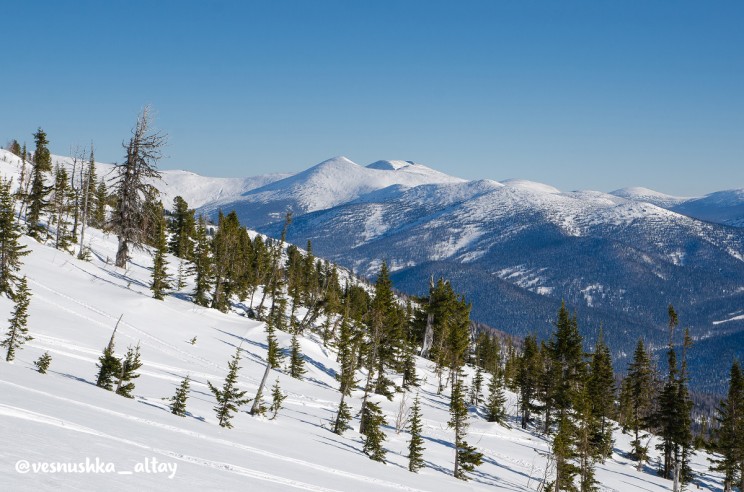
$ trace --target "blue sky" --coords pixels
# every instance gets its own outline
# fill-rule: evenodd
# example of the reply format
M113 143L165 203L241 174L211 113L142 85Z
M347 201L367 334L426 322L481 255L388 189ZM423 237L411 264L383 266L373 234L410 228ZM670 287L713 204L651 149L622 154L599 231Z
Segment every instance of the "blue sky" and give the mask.
M564 190L583 189L610 190L627 186L645 186L672 194L693 195L744 185L744 2L570 1L387 1L363 2L310 0L253 2L205 1L25 1L3 6L3 67L0 74L0 146L12 137L32 144L32 134L39 125L47 131L54 153L67 154L71 145L95 143L98 160L110 162L122 159L121 146L144 103L157 111L157 126L171 136L161 168L181 168L208 175L243 176L275 172L299 171L334 155L344 155L363 165L379 159L413 160L464 178L523 178L548 183Z

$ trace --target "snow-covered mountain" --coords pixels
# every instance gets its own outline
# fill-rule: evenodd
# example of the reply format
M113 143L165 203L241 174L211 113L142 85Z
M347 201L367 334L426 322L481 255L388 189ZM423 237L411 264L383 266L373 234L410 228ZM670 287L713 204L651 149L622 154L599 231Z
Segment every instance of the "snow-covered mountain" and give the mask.
M236 210L243 221L251 227L257 227L282 219L286 210L290 210L297 216L306 213L331 208L359 198L369 193L392 186L414 187L422 184L464 182L461 179L449 176L419 164L401 161L378 161L366 167L357 164L345 157L337 157L325 161L299 173L243 193L239 198L229 197L215 201L202 207L203 212L212 213L220 209L227 211Z

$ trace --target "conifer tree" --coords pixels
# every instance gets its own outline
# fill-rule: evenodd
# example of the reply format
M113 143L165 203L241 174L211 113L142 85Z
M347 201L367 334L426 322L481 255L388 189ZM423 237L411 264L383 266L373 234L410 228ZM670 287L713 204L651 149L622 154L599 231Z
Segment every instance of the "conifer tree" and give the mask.
M114 355L114 336L112 335L110 342L105 348L97 366L99 370L96 380L96 385L110 391L114 389L113 385L114 379L121 373L122 365L122 361Z
M162 213L159 217L157 231L157 240L155 246L155 250L153 262L152 278L150 288L155 299L163 300L166 292L170 287L168 280L166 254L167 249L166 234L166 224L164 216ZM162 203L160 207L162 211Z
M591 364L589 376L587 383L588 400L591 406L592 421L596 423L596 428L591 430L592 435L590 439L593 447L598 452L598 456L603 460L611 456L613 445L612 435L613 427L611 420L614 416L615 396L616 391L614 374L610 350L604 340L601 330L591 358Z
M478 406L480 404L482 395L483 375L483 371L481 367L482 366L478 366L471 385L469 397L469 403L474 406Z
M239 407L252 400L244 397L247 391L238 389L237 385L240 356L240 348L238 348L228 365L229 371L221 390L208 381L208 385L217 400L217 404L214 408L220 427L232 428L231 420L233 412L237 412Z
M171 236L168 246L169 252L178 257L187 260L191 260L194 253L194 249L193 240L196 234L195 225L195 214L193 209L189 209L188 204L181 196L175 196L173 204L173 218L169 225Z
M52 190L52 195L50 205L51 207L52 219L56 224L55 244L55 248L65 250L69 247L71 236L71 232L67 230L69 226L68 222L69 206L68 200L70 192L67 172L63 166L56 165L54 175L54 184Z
M458 373L453 376L455 378L452 391L450 405L450 419L447 425L455 431L455 446L454 477L463 480L468 480L468 474L481 464L483 456L476 448L468 444L465 439L469 425L468 420L468 409L465 399L465 390Z
M30 191L28 197L28 214L26 218L28 231L28 235L32 237L38 241L42 240L45 228L41 223L41 218L42 214L48 207L48 202L46 198L50 189L45 183L45 173L50 172L52 168L51 159L51 155L47 146L49 142L44 131L40 127L34 135L36 145L36 149L34 155Z
M486 405L486 418L488 422L496 422L500 424L504 424L506 420L506 413L505 408L506 398L504 388L503 371L497 371L497 373L492 375L488 387L489 394Z
M337 377L340 385L339 390L341 394L341 398L334 425L333 432L340 435L349 428L349 423L351 419L351 409L345 402L345 398L350 395L355 382L354 376L357 363L357 347L353 339L351 321L349 318L349 305L347 303L340 327L338 345L339 348L338 359L340 367L340 373Z
M275 419L279 411L282 407L282 402L286 399L286 395L282 392L279 383L279 379L278 376L272 389L272 402L269 409L272 413L271 420Z
M26 342L33 339L28 333L27 323L28 317L28 308L30 301L30 291L28 290L26 277L24 276L19 283L17 291L14 297L15 305L13 312L9 320L9 327L6 334L7 338L0 343L0 346L7 348L6 359L9 362L14 360L16 348L17 350Z
M140 376L136 372L142 365L140 358L140 347L139 342L134 348L130 346L124 358L121 362L121 368L117 383L116 392L118 394L129 398L133 398L132 394L131 394L135 387L133 380Z
M422 429L421 412L419 396L417 393L412 409L409 424L409 431L411 435L408 445L408 456L409 462L408 467L410 472L416 472L424 466L423 454L424 448L424 441L421 435Z
M721 457L709 458L711 462L710 470L719 472L724 475L724 492L731 492L738 482L739 490L744 490L744 376L738 359L732 365L730 372L729 386L726 399L721 401L716 410L716 419L719 425L714 432L712 450Z
M147 234L146 225L152 221L151 212L146 206L147 202L152 202L159 192L152 184L153 180L161 179L155 165L161 156L161 149L165 144L166 136L152 130L150 109L146 106L138 117L129 142L123 145L126 150L125 162L117 165L115 169L116 175L115 180L117 203L111 222L111 228L118 238L118 246L115 265L120 268L126 268L130 247L139 248L146 242Z
M188 398L190 390L190 378L188 374L182 381L175 393L174 396L169 399L172 402L169 406L172 414L183 417L186 415L186 402Z
M628 373L622 384L621 398L624 427L630 429L634 438L631 444L632 448L631 455L638 462L637 469L641 470L644 462L648 459L648 449L643 444L642 440L645 436L641 433L649 420L653 407L653 402L655 397L653 389L654 385L654 377L649 356L644 346L642 339L638 339L632 362L628 365Z
M102 178L96 187L94 204L92 208L92 220L91 225L103 229L105 228L107 220L106 219L107 190L106 183Z
M201 215L196 230L193 269L195 276L195 290L193 294L194 303L205 307L209 305L209 301L208 294L211 287L212 267L212 263L210 253L211 248L207 234L205 218Z
M547 354L550 359L550 368L548 374L548 378L551 383L550 390L546 396L545 407L545 434L549 431L551 420L551 408L556 410L561 418L569 411L575 401L581 385L585 377L586 368L583 357L582 337L579 333L576 316L571 317L564 303L560 307L556 324L556 329L547 347Z
M575 428L571 422L566 412L559 419L558 424L558 428L553 440L552 450L556 465L556 477L552 488L556 492L577 492L578 490L574 482L575 477L581 469L573 462L577 455L575 447Z
M540 377L540 355L537 343L537 339L533 334L525 338L523 353L518 362L517 375L517 384L519 395L519 405L521 420L521 428L526 429L531 417L531 413L539 410L539 407L532 402L537 393L538 381Z
M363 452L369 456L373 460L385 463L385 459L386 451L383 446L386 437L381 427L386 424L385 418L378 404L368 401L366 407L367 412L366 435L363 448Z
M42 374L46 374L52 360L51 356L47 351L34 362L34 364L37 368L37 371Z
M265 326L267 334L267 361L272 369L276 369L280 367L285 355L279 346L273 325L274 324L266 322Z
M10 193L10 182L3 180L0 184L0 294L4 294L13 299L15 286L20 282L18 275L21 264L21 258L30 252L18 241L22 235L18 225L14 218L14 206L13 199Z
M301 380L306 371L304 367L304 359L302 355L299 341L296 334L293 334L291 341L291 347L289 365L289 372L291 377Z

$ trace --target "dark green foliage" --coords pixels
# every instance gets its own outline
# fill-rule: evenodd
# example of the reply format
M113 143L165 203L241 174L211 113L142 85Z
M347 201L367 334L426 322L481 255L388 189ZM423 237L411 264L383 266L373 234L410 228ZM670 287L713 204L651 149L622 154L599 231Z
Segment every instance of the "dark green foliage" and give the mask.
M375 284L375 295L370 306L369 321L370 335L372 339L373 349L370 353L369 368L375 372L377 378L374 384L374 392L392 399L393 393L393 383L388 377L389 370L395 370L400 369L399 358L402 352L404 343L403 328L404 313L395 300L387 266L385 262L383 262Z
M711 460L711 470L724 474L724 492L730 492L734 486L738 485L739 490L744 490L744 376L739 361L735 361L732 365L730 372L729 387L726 399L721 401L717 409L716 419L719 424L713 435L713 441L712 450L719 455Z
M342 396L336 416L334 420L333 432L339 435L343 435L346 430L351 429L349 423L352 418L351 409L348 404L347 405Z
M577 457L575 442L576 436L576 430L568 416L564 414L558 421L558 428L553 440L553 444L552 449L555 460L556 472L556 478L554 484L554 490L558 490L566 492L574 492L579 491L574 482L574 479L581 469L573 462Z
M642 468L643 463L648 460L648 450L642 441L645 437L642 432L650 418L655 397L655 379L649 356L641 339L639 339L631 362L628 367L628 373L622 384L620 400L621 408L621 420L624 428L632 431L634 439L631 443L632 447L631 456L638 462L638 467Z
M50 202L51 220L56 226L56 231L54 241L55 248L65 250L69 248L71 240L74 240L74 231L69 230L70 225L68 220L71 207L69 201L71 191L69 185L68 174L64 167L58 165L55 167L54 178L54 184L52 188L52 194Z
M193 299L196 304L207 307L209 303L209 292L211 288L212 269L211 248L206 229L206 223L204 218L200 215L195 237L196 241L195 246L193 264L193 271L195 275L195 290L193 294Z
M686 353L691 344L689 333L685 332L684 350L681 367L678 366L676 353L673 343L674 330L678 324L678 318L674 308L670 305L668 310L670 337L668 351L668 374L663 387L657 399L656 410L649 420L660 439L657 449L663 453L659 472L662 477L669 479L674 479L675 470L679 470L680 474L679 479L684 483L691 479L691 471L689 465L689 460L692 450L691 415L692 404L687 388Z
M539 382L541 378L541 359L536 337L532 335L525 339L523 352L518 361L516 384L519 394L519 404L521 419L521 427L525 430L530 420L532 413L540 410L540 407L533 402L538 390Z
M190 377L187 375L178 387L174 396L170 398L171 403L169 407L172 414L183 417L186 415L186 402L188 398L190 389Z
M96 385L110 391L114 390L113 383L115 378L118 377L121 372L123 362L114 355L114 349L113 336L111 342L105 347L102 355L99 359L99 364L97 364L99 371L96 380Z
M140 376L136 372L142 365L140 358L140 346L138 343L134 348L130 346L124 358L121 362L121 371L118 377L116 393L127 398L133 398L132 394L131 394L135 387L134 380Z
M42 374L46 374L52 360L51 355L47 352L46 352L36 360L34 364L37 368L38 372Z
M238 389L237 385L240 356L240 349L238 348L228 365L229 371L221 390L215 387L212 383L208 381L208 385L217 400L217 404L214 408L220 427L232 428L231 420L234 412L238 411L239 407L251 401L251 398L244 398L247 391Z
M478 366L474 375L470 389L469 397L469 401L470 405L477 406L481 403L482 397L483 373L482 367Z
M353 335L353 331L349 314L349 307L347 303L339 332L338 344L339 350L338 355L338 359L340 367L340 372L337 376L340 385L339 390L341 394L341 399L334 424L333 432L342 435L345 430L349 428L349 423L351 419L351 414L349 406L345 402L345 398L351 395L352 388L356 383L354 376L356 367L358 347Z
M162 210L162 204L160 204L161 213L159 215L157 225L157 232L150 288L155 299L163 300L166 292L170 287L168 278L166 254L167 250L166 235L166 222Z
M454 477L463 480L468 480L468 474L481 464L483 455L476 450L473 446L469 445L465 439L469 425L468 420L468 409L465 399L465 390L459 374L452 375L455 379L453 386L450 404L450 420L447 425L455 431L455 446Z
M386 450L384 449L383 444L386 438L382 428L386 423L384 416L378 404L368 401L365 407L367 412L366 436L363 448L363 452L369 456L373 460L385 463Z
M102 179L96 188L93 204L91 208L91 225L103 229L106 227L106 208L108 195L107 194L107 189L105 181Z
M305 374L306 370L304 367L304 359L302 355L299 341L296 334L292 336L289 363L289 373L291 377L299 379Z
M286 395L282 392L279 384L279 380L278 376L272 389L272 402L268 410L272 412L271 420L275 418L282 407L282 402L286 399Z
M0 292L13 300L15 287L20 281L18 274L21 266L21 258L30 252L18 242L22 234L15 219L13 198L10 192L10 182L3 180L0 184Z
M31 294L27 286L26 276L24 276L19 283L17 291L14 297L15 302L15 306L9 322L9 327L6 333L7 338L0 342L0 346L7 348L6 361L10 362L14 359L16 349L20 348L25 342L34 339L28 333L27 323L28 315L28 309Z
M590 409L594 427L590 430L592 434L590 438L592 447L597 451L597 457L603 460L611 456L613 445L612 435L613 425L611 421L615 416L615 407L616 394L615 379L612 364L612 359L609 349L604 340L601 331L591 358L590 371L586 389L591 407Z
M46 228L41 223L41 218L42 214L48 207L47 196L51 190L45 183L45 173L50 172L52 168L51 159L51 155L48 148L48 141L45 133L40 127L34 135L36 145L36 149L34 154L30 193L27 198L28 204L28 213L26 218L28 231L28 235L39 241L43 239Z
M266 323L265 326L267 334L267 360L273 370L279 368L285 356L278 343L275 333L275 329L271 323Z
M413 405L408 429L411 435L408 446L409 471L416 472L424 466L423 454L424 448L424 441L421 434L422 430L421 412L419 395L417 394Z
M178 257L187 260L192 260L194 252L194 239L196 235L195 218L195 214L193 209L189 209L186 201L180 196L174 197L172 219L169 225L169 229L171 236L168 246L169 252Z
M488 387L489 395L486 404L486 417L487 421L502 424L506 423L506 412L505 408L506 398L504 388L503 371L498 371L496 375L492 375Z
M230 300L232 295L237 293L240 287L240 279L248 265L244 258L242 246L244 244L243 237L247 232L240 225L237 215L234 211L225 217L220 211L217 231L212 242L212 270L214 289L212 297L212 307L226 312L230 306Z

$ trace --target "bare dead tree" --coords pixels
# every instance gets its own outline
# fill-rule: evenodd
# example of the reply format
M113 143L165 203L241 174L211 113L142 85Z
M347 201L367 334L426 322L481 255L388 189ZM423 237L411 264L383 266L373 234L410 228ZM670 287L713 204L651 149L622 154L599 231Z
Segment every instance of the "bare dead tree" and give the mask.
M117 198L117 204L110 223L111 229L117 236L119 241L115 264L116 267L126 268L130 247L140 248L145 239L146 231L143 225L148 222L146 207L147 200L153 200L159 195L152 182L161 178L160 172L156 168L157 161L162 157L162 150L167 140L167 135L151 129L151 109L146 106L139 115L130 140L122 144L126 151L126 158L124 163L116 165L114 182Z

